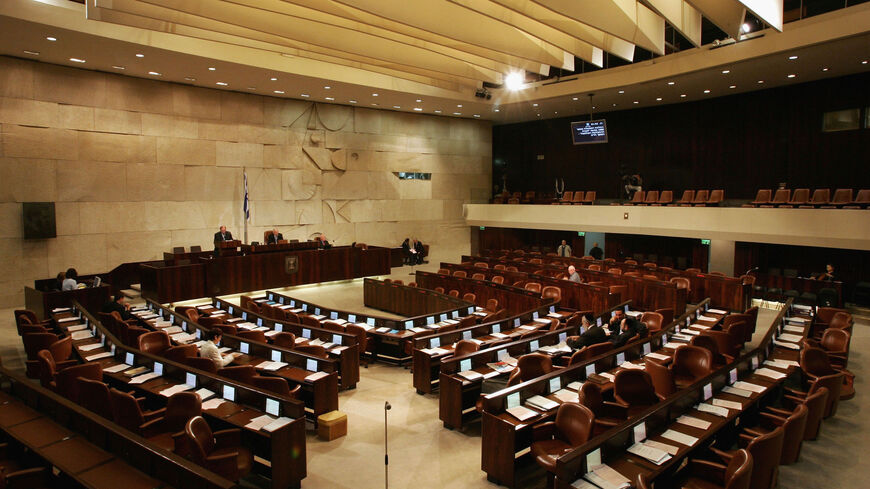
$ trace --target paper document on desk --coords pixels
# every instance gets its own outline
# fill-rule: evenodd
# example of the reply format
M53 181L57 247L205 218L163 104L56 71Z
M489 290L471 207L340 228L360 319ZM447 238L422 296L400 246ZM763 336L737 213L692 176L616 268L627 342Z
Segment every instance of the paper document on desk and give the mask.
M526 399L526 404L539 409L546 411L557 408L560 405L556 402L545 398L539 395Z
M663 361L669 360L671 358L670 356L654 352L650 353L645 356L648 357L658 360Z
M71 334L71 339L74 340L80 340L93 337L92 331L88 330L84 330L86 331L78 331L74 333Z
M783 360L771 359L767 359L762 365L767 366L784 369L788 369L791 365L788 361ZM800 365L795 362L796 366Z
M657 465L659 465L670 459L672 456L665 451L654 447L649 446L644 443L636 443L627 449L628 452L643 458Z
M329 374L325 372L315 372L311 374L307 376L306 376L304 380L308 381L313 382L321 378L328 376Z
M448 350L443 349L439 347L435 347L437 348L421 349L419 350L430 355L442 355L450 353L450 351Z
M72 316L65 318L59 319L55 322L62 323L74 321L80 320L80 318L76 316Z
M672 441L688 446L692 446L698 442L698 438L670 429L667 429L661 436Z
M225 401L220 398L213 398L209 400L202 403L202 410L213 410L219 408Z
M630 480L623 475L607 465L604 464L592 467L590 471L584 475L586 479L602 489L627 489L631 487Z
M532 418L538 415L539 413L535 411L529 409L523 406L516 406L505 410L506 412L521 421L524 421Z
M671 342L669 341L662 346L665 348L674 349L674 350L685 344L686 343Z
M79 324L77 325L70 326L67 328L67 332L72 333L74 332L83 330L87 328L87 324Z
M625 315L630 317L637 318L637 317L642 315L644 313L641 311L629 311L625 313Z
M699 320L710 321L718 321L718 318L704 315L700 315L697 319Z
M388 327L383 327L375 329L376 332L381 333L386 333L390 331L390 328Z
M787 325L788 326L784 326L783 330L789 332L794 333L803 334L805 330L805 328L801 326Z
M679 334L682 334L696 336L700 335L700 331L699 331L692 329L685 329Z
M702 403L695 407L697 410L718 416L723 417L728 417L729 412L725 407L716 406L706 403Z
M787 377L787 374L775 371L768 368L759 368L753 373L760 375L777 380Z
M750 398L753 392L746 390L742 389L731 386L725 386L722 388L722 392L746 398Z
M429 329L421 327L413 327L415 328L410 328L410 331L416 332L418 333L425 332L429 331Z
M575 481L570 486L575 489L599 489L597 486L581 478Z
M259 430L273 422L277 419L265 414L258 417L252 419L245 427L255 431L259 431Z
M707 312L714 314L721 314L723 315L728 313L729 312L724 310L718 309L708 309Z
M803 340L803 337L798 335L786 333L779 335L778 339L776 340L795 343L800 341Z
M644 370L645 366L642 364L637 364L630 362L627 361L618 366L624 369L633 369Z
M67 307L63 307L65 308L56 308L52 309L52 313L57 313L62 312L71 311L71 308Z
M471 370L467 370L469 371L458 372L458 376L459 375L470 381L471 381L482 378L484 376L478 372Z
M676 455L680 449L678 447L670 445L660 442L648 439L643 442L643 444L649 447L658 449L663 451L671 455Z
M287 363L279 361L267 361L257 365L256 369L257 368L262 369L268 371L276 371L288 365Z
M775 340L774 339L774 344L775 346L784 348L792 350L799 350L801 349L800 345L796 343L782 342Z
M162 330L166 333L171 335L175 333L183 332L183 329L179 326L170 326L172 327L167 327Z
M153 371L148 373L144 374L134 377L130 379L129 384L141 384L147 381L161 376Z
M561 319L563 316L561 314L553 312L546 314L547 318L548 317L556 319Z
M549 319L541 318L537 318L539 319L534 319L533 322L538 322L536 323L547 325L551 324L551 322Z
M579 396L578 392L566 389L561 389L551 394L563 402L570 402L579 403Z
M495 333L490 333L491 336L501 339L508 338L509 336L504 334L500 332L493 332Z
M687 342L691 340L691 337L685 334L681 333L677 333L672 335L671 334L671 338L685 341Z
M104 352L86 357L85 358L86 361L89 362L97 360L104 358L112 357L113 356L112 352Z
M804 318L800 317L786 317L785 320L791 322L802 324L809 322L809 319Z
M264 332L264 335L269 338L278 334L280 332L275 330L274 330L271 330Z
M116 365L106 368L103 369L104 372L112 373L116 373L121 372L130 368L130 366L124 363Z
M703 420L687 415L683 415L676 419L678 423L697 428L704 430L708 429L712 423L708 421Z
M738 402L725 400L716 398L712 399L711 403L715 406L725 407L725 408L737 410L739 411L743 409L742 404Z
M293 421L293 418L285 417L279 417L270 423L264 426L262 429L267 432L272 432L288 424Z
M79 347L80 352L81 351L90 351L102 347L102 343L94 343L92 344L86 345Z
M159 394L166 397L169 397L177 393L187 391L193 389L193 386L185 384L178 384L160 391Z
M487 366L497 372L502 373L506 373L510 372L514 370L514 366L511 365L504 361L498 361L500 362L488 363L487 362Z
M583 383L584 382L578 381L573 381L567 385L567 388L574 390L579 392L582 387Z
M711 326L707 325L705 325L698 323L694 323L696 324L692 324L691 327L702 330L707 330L711 329Z
M607 372L603 372L599 374L602 377L606 378L608 381L613 382L614 382L615 378L615 375Z
M733 384L733 387L757 393L763 393L768 389L766 387L748 382L742 381L738 381Z
M197 339L195 334L190 334L183 332L180 333L178 333L171 335L171 339L179 343L188 343Z
M213 397L215 394L214 392L204 388L200 388L202 389L198 389L195 393L199 395L202 401L205 401Z

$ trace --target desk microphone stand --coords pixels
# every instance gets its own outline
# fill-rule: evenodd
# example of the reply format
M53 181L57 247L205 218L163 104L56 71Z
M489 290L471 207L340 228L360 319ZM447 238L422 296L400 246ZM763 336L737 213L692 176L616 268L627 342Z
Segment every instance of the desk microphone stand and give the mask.
M385 402L384 409L385 425L384 423L385 443L385 489L388 489L389 485L388 480L388 447L387 424L387 413L391 408L390 402Z

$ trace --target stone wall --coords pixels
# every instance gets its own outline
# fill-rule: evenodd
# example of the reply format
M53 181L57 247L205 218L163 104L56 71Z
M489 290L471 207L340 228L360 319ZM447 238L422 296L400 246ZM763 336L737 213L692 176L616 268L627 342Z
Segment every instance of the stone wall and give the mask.
M73 266L81 273L105 272L124 262L157 259L174 247L197 245L210 250L213 233L224 223L236 238L243 238L243 173L246 169L252 210L247 239L262 241L263 231L276 226L285 238L305 240L322 231L336 244L364 243L397 247L405 236L414 236L431 245L433 259L453 259L469 250L469 231L462 217L462 203L487 201L491 182L491 126L486 122L283 99L195 87L0 57L0 307L23 305L23 287ZM22 240L21 201L56 201L57 239ZM399 180L393 171L432 172L432 181Z

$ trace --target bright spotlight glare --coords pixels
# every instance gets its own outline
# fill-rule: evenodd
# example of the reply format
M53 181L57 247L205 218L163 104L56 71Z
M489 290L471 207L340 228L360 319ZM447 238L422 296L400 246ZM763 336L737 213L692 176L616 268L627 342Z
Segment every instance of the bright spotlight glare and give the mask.
M509 73L505 78L505 85L507 89L512 91L520 89L522 86L524 81L522 73L517 71Z
M744 33L748 33L749 32L751 28L749 23L744 23L742 26L742 30Z

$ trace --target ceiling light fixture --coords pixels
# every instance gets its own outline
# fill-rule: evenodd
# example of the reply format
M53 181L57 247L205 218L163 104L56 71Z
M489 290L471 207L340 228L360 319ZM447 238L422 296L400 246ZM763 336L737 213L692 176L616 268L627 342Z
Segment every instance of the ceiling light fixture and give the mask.
M861 64L864 65L868 64L868 60L863 60L862 59Z
M459 112L454 112L453 115L463 115Z
M464 106L461 104L457 104L457 108L461 108Z
M618 92L619 94L623 94L626 92L623 90L619 90Z
M272 81L276 81L279 79L276 77L271 77L270 80Z
M53 42L57 41L58 40L54 37L48 36L50 37L46 37L46 40Z
M789 60L794 60L798 59L798 56L797 55L793 55L788 57Z
M722 72L720 73L725 74L729 74L730 72L730 70L722 70Z
M742 32L747 33L750 31L751 27L749 23L744 23L741 27Z
M377 93L372 93L372 96L375 97L379 96L379 94Z
M494 112L500 112L500 109L496 108L495 107Z
M670 81L667 83L669 86L673 86L675 83L674 81Z
M703 93L708 94L712 91L708 89L705 89L703 92Z
M148 74L150 75L157 76L161 76L161 73L153 71L149 71Z
M416 99L417 104L418 103L421 103L422 101L422 99Z
M827 67L823 67L821 71L825 72L829 71L829 68Z
M196 80L196 78L192 77L185 77L184 80L188 81L192 81L191 82Z
M335 97L325 97L325 100L332 101L336 100L333 98Z
M633 101L633 104L639 104L639 101Z
M380 104L375 103L371 103L372 106L377 106Z
M577 101L578 99L578 97L573 97L572 99L573 101Z
M125 67L123 66L117 65L113 65L112 68L120 70L125 70Z
M681 94L680 97L682 98L684 98L688 95L684 94Z
M247 90L256 91L256 87L247 87Z
M434 113L437 113L439 114L443 111L439 110L435 110Z
M398 105L394 105L393 108L398 109L399 109L402 107Z
M139 58L144 58L145 55L141 53L138 53L134 55Z
M419 107L416 107L412 110L417 111L418 111L418 112L423 110L423 109Z
M40 53L38 52L26 50L22 51L26 54L34 56L38 56Z
M86 61L87 60L76 58L69 58L70 61L78 63L85 63Z
M211 71L216 71L216 68L214 67L208 67L208 70Z
M731 89L735 89L736 87L736 85L730 85L729 88Z
M786 77L791 78L795 78L796 76L796 74L790 74Z
M306 98L307 98L311 95L304 93L303 93L299 96Z
M523 86L524 80L524 76L522 72L518 71L513 72L509 73L505 76L504 83L506 88L511 91L519 90Z
M533 107L537 107L540 105L537 103L533 103L532 105Z
M658 97L657 96L656 101L662 101L662 97Z
M759 84L763 84L764 82L764 80L758 80L757 83Z
M478 118L480 118L480 114L473 114L473 117Z
M217 85L223 86L227 86L228 84L225 82L216 82Z
M349 103L354 104L358 103L357 102L356 100L349 100Z
M274 90L273 92L277 94L284 94L285 92L281 90Z
M331 86L324 86L324 89L329 90L331 89Z

